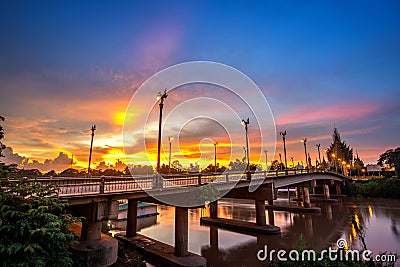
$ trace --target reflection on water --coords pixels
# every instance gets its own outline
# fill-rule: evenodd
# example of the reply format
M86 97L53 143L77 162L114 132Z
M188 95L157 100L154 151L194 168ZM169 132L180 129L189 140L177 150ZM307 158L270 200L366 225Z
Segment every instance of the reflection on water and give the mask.
M400 253L400 200L368 199L349 198L333 203L322 203L312 204L321 208L321 214L298 214L280 211L266 212L267 221L272 222L281 228L282 233L278 235L265 236L261 235L248 235L200 225L200 216L209 216L209 209L189 209L189 250L207 258L209 266L266 266L257 260L256 252L268 244L268 249L284 249L289 250L297 245L300 238L304 239L307 248L319 250L335 244L340 237L346 239L352 249L361 248L362 246L351 222L352 215L365 230L365 239L367 248L375 254L382 252ZM174 245L174 207L158 206L157 223L140 231L143 234L163 242ZM223 199L218 201L218 217L255 222L255 209L253 201L244 200ZM288 200L278 199L274 204L286 204Z

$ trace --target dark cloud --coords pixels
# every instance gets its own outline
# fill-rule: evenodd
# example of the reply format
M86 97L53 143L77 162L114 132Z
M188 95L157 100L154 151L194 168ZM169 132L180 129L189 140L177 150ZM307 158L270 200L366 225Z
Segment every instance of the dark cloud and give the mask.
M36 160L31 160L27 157L21 156L17 153L14 153L12 147L7 147L3 152L5 157L0 160L7 164L17 164L20 168L29 169L38 169L43 172L46 172L51 170L60 171L67 169L71 164L72 159L68 155L61 151L56 158L52 159L47 159L42 163Z

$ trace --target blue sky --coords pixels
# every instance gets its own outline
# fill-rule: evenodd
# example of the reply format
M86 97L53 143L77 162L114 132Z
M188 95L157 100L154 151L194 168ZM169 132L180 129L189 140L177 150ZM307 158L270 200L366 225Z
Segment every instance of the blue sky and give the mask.
M6 117L6 143L20 155L41 161L54 158L61 152L77 155L77 161L85 162L87 155L87 133L93 123L100 125L98 147L94 161L113 160L112 156L104 157L120 147L121 123L115 123L115 113L124 111L133 93L143 81L158 71L175 64L196 60L205 60L225 63L245 73L260 87L270 105L276 121L278 131L286 129L291 153L300 159L302 146L297 142L300 138L309 137L312 145L320 142L324 148L329 145L334 125L338 128L344 140L355 149L366 162L375 163L380 153L398 146L400 79L400 2L393 1L234 1L94 1L0 1L0 82L1 98L0 113ZM282 149L278 139L277 152Z

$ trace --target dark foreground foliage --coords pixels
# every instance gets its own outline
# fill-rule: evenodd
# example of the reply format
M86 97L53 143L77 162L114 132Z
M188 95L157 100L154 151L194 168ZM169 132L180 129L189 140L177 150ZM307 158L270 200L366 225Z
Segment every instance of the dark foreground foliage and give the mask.
M67 230L67 227L77 220L70 215L64 214L67 203L59 198L55 187L51 185L44 185L37 183L33 180L23 178L18 180L0 179L0 256L1 266L72 266L73 262L71 258L70 247L74 239L74 235Z

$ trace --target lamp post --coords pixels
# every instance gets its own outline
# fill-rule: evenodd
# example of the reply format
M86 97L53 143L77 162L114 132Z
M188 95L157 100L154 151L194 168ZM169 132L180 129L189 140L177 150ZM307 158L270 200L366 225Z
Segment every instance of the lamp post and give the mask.
M283 164L282 163L282 155L283 154L279 153L280 164L280 168L281 168Z
M321 145L320 144L316 144L316 146L318 150L319 164L318 165L322 164L321 163L320 151L320 147Z
M268 150L264 150L265 154L266 169L267 171L268 169Z
M280 135L281 135L283 139L284 151L285 166L286 174L287 172L287 165L286 150L286 130L282 132L281 130Z
M169 162L168 169L170 174L171 172L171 167L170 169L171 161L171 150L172 152L171 147L172 147L171 142L174 138L173 136L169 136L168 140L169 138Z
M245 128L246 136L246 152L247 164L246 171L249 171L249 147L248 134L248 130L249 118L245 121L246 120L242 120L242 124Z
M161 140L161 134L162 116L162 112L164 104L164 99L167 98L166 89L165 90L163 94L162 94L159 92L156 99L160 101L159 105L160 109L159 122L158 143L157 162L157 169L156 169L159 174L160 170L160 158Z
M217 171L217 148L218 142L215 142L214 145L214 156L215 170L215 174Z
M94 136L94 132L96 129L96 125L93 125L91 128L91 141L90 152L89 156L88 169L88 173L90 176L90 169L91 171L90 166L91 164L92 150Z
M294 157L291 157L291 159L293 170L295 166L294 165Z
M307 166L307 168L309 168L308 164L307 149L306 145L307 141L307 138L303 138L305 139L301 139L301 143L302 141L304 145L305 157L305 162Z

